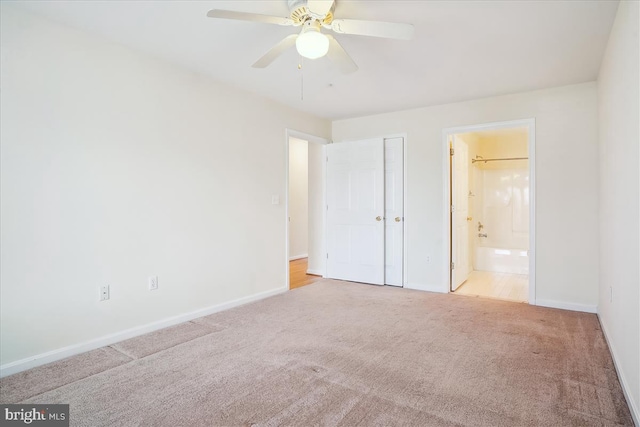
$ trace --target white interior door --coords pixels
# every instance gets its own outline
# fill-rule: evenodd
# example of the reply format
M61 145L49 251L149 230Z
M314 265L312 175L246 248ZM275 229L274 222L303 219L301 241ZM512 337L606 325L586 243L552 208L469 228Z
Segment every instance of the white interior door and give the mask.
M404 216L403 183L404 173L403 138L390 138L384 140L385 202L385 277L384 284L398 286L403 286L403 240Z
M451 198L453 202L452 223L452 261L453 265L452 272L452 290L456 290L463 282L467 280L470 268L469 257L469 227L467 219L469 216L468 201L469 187L469 168L470 162L468 152L468 145L462 140L454 136L453 143L454 153L452 157L452 193Z
M384 230L384 141L381 138L327 145L327 276L331 278L383 285L385 269Z

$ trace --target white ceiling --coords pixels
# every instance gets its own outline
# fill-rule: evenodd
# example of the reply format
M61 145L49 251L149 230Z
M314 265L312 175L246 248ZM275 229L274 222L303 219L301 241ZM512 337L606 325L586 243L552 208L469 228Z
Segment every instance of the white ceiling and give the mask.
M335 17L410 23L416 27L413 41L399 41L348 35L335 36L358 64L359 70L351 75L341 75L327 58L305 62L302 73L297 68L299 58L293 48L265 69L254 69L249 66L277 42L297 29L265 24L206 18L206 11L216 8L283 16L288 16L286 1L77 1L19 1L19 6L63 23L99 34L106 38L206 74L218 80L322 117L338 119L584 82L595 80L618 5L617 1L390 1L337 1ZM301 74L304 75L304 100L301 100Z

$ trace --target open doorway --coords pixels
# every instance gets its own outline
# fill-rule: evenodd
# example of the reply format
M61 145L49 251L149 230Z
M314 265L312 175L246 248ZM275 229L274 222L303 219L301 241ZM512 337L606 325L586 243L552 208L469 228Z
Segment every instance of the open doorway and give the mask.
M324 229L324 145L327 141L323 139L293 131L287 130L287 163L288 169L287 192L287 280L290 289L298 288L322 279L325 270Z
M446 132L448 159L448 194L449 204L448 227L449 291L457 294L479 296L535 304L535 283L532 279L534 261L532 257L534 229L533 191L533 121L520 121L500 124L461 128Z

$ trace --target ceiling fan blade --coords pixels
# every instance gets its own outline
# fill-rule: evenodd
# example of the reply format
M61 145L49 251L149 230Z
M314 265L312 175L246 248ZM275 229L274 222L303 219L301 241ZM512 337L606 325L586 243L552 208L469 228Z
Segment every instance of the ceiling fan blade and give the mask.
M254 68L264 68L271 64L274 60L286 50L294 45L299 34L292 34L286 37L273 47L257 61L251 66Z
M344 49L336 39L332 36L327 34L327 39L328 37L330 43L329 48L327 55L330 60L337 64L341 72L345 74L351 73L357 71L358 67L353 60Z
M329 12L333 6L334 0L307 0L307 8L311 13L320 17L325 17Z
M212 9L207 14L208 17L215 18L229 19L247 21L265 23L287 26L294 25L294 21L289 18L242 12L217 9Z
M354 20L350 19L336 19L331 22L330 28L336 33L360 35L386 38L406 40L410 40L413 36L414 28L411 24L396 23L373 21Z

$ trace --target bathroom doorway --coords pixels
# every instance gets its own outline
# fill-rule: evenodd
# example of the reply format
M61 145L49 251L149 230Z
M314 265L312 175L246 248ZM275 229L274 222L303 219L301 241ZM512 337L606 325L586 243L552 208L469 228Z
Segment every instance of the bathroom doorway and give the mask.
M534 264L532 256L534 223L533 196L533 121L519 121L492 125L486 125L450 130L445 133L448 155L448 227L449 291L456 294L486 297L535 304Z

